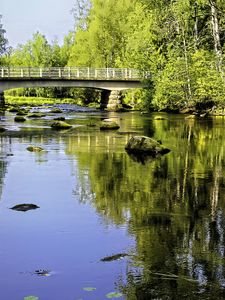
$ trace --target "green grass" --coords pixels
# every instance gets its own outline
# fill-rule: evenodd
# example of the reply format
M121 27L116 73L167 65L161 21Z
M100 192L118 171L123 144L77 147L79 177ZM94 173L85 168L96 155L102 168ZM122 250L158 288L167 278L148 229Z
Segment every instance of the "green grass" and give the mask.
M6 95L5 98L5 99L6 104L13 105L38 105L36 106L47 104L65 104L63 103L72 104L83 105L82 101L80 99L64 98L65 99L53 98L35 97L26 97L10 96Z

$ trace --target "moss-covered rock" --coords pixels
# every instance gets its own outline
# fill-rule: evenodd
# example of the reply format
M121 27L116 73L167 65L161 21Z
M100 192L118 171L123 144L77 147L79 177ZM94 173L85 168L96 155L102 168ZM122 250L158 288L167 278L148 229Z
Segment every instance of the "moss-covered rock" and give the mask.
M144 136L133 136L128 142L125 148L128 151L126 152L132 153L153 155L154 156L158 154L165 154L171 151L160 144L160 143L151 138Z
M54 108L49 112L54 113L62 113L63 111L61 109L57 108Z
M28 118L41 118L46 116L47 115L41 112L36 112L34 113L30 113L28 116Z
M16 114L18 116L24 116L28 114L28 111L24 109L19 110Z
M33 152L39 152L44 151L44 149L40 147L36 146L28 146L27 149L28 151Z
M120 127L116 122L112 121L102 121L100 125L100 130L116 130L120 128Z
M22 116L16 116L14 119L15 122L25 122L26 120L26 118Z
M52 123L51 127L54 129L58 129L56 130L63 129L68 129L72 128L72 125L69 124L63 121L54 121L56 122Z
M15 107L10 107L8 110L9 112L18 113L20 109L21 108Z

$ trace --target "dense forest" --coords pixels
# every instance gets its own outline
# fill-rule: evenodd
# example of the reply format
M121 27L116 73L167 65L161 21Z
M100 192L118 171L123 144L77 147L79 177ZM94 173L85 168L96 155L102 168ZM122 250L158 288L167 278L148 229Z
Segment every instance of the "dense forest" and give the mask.
M39 32L34 33L32 38L22 45L18 45L16 49L11 49L7 43L7 34L4 30L4 24L0 26L0 65L41 67L62 66L117 67L136 68L150 71L152 75L149 80L147 89L128 91L125 97L126 102L132 101L138 103L139 99L145 99L145 108L157 110L176 110L194 106L199 107L210 108L214 106L221 107L225 106L224 96L225 88L224 60L225 44L225 20L223 16L225 12L225 2L220 0L95 0L76 0L71 10L74 21L74 30L65 35L63 45L59 45L57 40L49 42L43 34ZM64 97L74 97L78 95L92 102L98 94L88 90L62 89L43 89L39 88L35 90L23 90L14 91L14 95L41 96L53 97L60 95Z

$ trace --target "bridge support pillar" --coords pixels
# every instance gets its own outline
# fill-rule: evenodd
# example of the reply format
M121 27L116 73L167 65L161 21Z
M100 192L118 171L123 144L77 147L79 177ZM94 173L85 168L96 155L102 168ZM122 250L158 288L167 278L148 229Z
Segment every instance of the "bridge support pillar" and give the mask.
M3 107L5 104L4 92L2 91L0 91L0 107Z
M122 101L121 94L119 90L113 90L111 91L107 90L103 90L101 96L101 109L105 109L111 111L116 111L121 109L122 107Z

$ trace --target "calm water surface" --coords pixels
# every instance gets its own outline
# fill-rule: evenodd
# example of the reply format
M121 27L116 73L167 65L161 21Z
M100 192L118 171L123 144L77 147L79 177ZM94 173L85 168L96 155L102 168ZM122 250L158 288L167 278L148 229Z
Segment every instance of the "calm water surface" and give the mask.
M12 113L7 113L0 117L0 126L4 125L9 131L0 134L0 300L23 300L25 296L35 295L41 300L105 300L110 292L122 293L121 299L133 300L164 299L225 299L225 172L225 117L216 117L205 119L187 120L181 115L164 115L166 120L154 120L156 114L142 115L138 112L128 113L72 112L68 110L63 113L75 127L68 131L55 132L50 128L51 120L54 116L50 114L41 120L30 120L22 124L14 123ZM132 158L125 152L124 146L132 134L146 135L162 141L172 152L154 160L145 160ZM88 127L87 124L96 122L105 117L114 117L121 126L119 132L100 132L98 127ZM8 208L21 203L33 203L41 207L37 210L22 212L14 211ZM43 147L46 151L40 154L28 152L26 148L31 144ZM38 270L48 270L50 276L39 276L34 273ZM121 253L125 255L119 259L100 260ZM92 291L85 291L86 287L96 288Z

